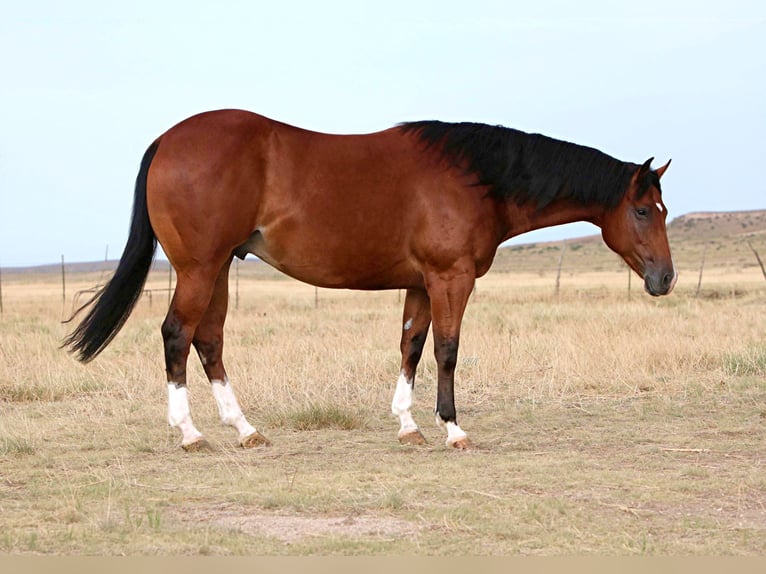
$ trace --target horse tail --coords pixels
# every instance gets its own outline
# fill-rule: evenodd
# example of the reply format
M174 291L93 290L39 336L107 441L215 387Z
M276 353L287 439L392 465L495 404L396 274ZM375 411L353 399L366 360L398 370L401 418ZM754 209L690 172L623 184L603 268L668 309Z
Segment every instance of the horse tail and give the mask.
M159 144L159 139L150 145L143 157L136 180L134 204L128 240L114 275L90 300L77 310L67 322L71 320L87 307L92 306L85 317L72 333L64 341L61 347L68 347L69 352L75 353L79 362L88 362L97 356L112 340L123 326L141 295L155 254L157 241L149 219L146 193L148 172Z

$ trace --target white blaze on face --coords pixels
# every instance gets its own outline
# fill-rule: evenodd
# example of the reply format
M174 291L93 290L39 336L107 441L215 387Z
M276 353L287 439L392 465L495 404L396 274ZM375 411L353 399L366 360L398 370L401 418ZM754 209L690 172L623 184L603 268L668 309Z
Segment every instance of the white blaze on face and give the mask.
M188 445L202 439L202 435L195 427L191 418L186 385L178 385L172 382L168 382L168 421L171 426L179 429L182 434L182 445Z
M255 428L247 421L239 405L230 382L227 379L223 381L217 380L211 381L212 391L218 407L220 418L223 424L234 427L238 431L240 440L241 440L257 432Z
M657 202L656 205L656 206L660 212L661 213L665 212L664 211L664 209L661 203Z
M395 394L392 403L392 411L394 415L399 417L400 423L400 430L398 434L399 437L409 434L418 430L418 427L413 418L411 413L411 409L413 401L413 380L406 377L402 370L397 381Z

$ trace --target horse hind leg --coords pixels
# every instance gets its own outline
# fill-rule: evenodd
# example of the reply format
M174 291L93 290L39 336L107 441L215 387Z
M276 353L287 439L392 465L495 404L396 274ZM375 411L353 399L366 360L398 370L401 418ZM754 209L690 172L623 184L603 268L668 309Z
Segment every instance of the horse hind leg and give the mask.
M168 394L168 421L170 426L180 429L182 436L182 447L188 451L199 450L208 446L202 435L192 422L187 389L187 359L194 333L211 299L215 277L201 270L194 273L178 274L178 281L169 310L161 328L164 344Z
M400 346L402 357L400 374L397 381L396 390L392 403L392 412L400 420L400 429L398 433L398 438L401 444L425 444L426 440L412 417L411 411L413 400L414 381L417 368L428 332L431 320L430 303L427 292L418 290L408 290L405 299L403 314L403 326Z
M223 331L228 305L228 273L231 260L229 260L219 272L210 302L197 327L192 341L210 383L222 424L235 428L238 433L239 443L243 448L251 448L261 446L267 446L271 443L249 423L241 409L224 367L222 358L223 344Z

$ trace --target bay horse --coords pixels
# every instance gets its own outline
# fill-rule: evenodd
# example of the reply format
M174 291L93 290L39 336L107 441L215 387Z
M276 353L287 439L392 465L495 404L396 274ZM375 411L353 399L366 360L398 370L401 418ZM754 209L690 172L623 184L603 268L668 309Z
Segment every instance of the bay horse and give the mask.
M187 395L186 359L193 344L209 380L222 422L237 429L241 447L265 445L269 441L246 420L222 362L223 332L228 300L228 272L233 258L252 254L295 279L321 287L363 290L406 289L400 346L401 367L391 408L400 422L399 441L418 444L425 440L411 413L415 374L431 324L437 371L436 419L446 431L448 447L467 448L472 444L457 422L453 388L462 316L476 279L488 271L500 243L533 229L579 221L588 221L600 227L604 242L644 279L645 290L654 297L670 293L677 279L666 234L666 212L659 181L670 163L653 171L650 159L641 164L620 161L595 149L508 128L475 123L411 122L366 135L333 135L309 131L242 110L218 110L195 115L172 127L149 146L138 171L129 239L113 277L86 306L89 312L63 343L83 363L97 356L120 330L140 296L159 241L178 276L173 298L161 327L167 376L169 424L180 430L183 449L193 450L206 444L193 423Z

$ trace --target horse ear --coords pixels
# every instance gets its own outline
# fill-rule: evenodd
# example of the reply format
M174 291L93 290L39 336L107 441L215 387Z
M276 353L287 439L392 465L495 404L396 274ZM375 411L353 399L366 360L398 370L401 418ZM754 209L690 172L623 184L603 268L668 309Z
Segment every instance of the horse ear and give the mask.
M631 183L632 194L637 194L641 186L640 186L639 182L642 182L651 169L651 164L655 157L650 157L646 162L633 172Z
M638 177L640 177L644 175L650 171L651 167L651 163L653 162L654 158L655 157L650 157L640 168L637 173Z
M642 165L637 169L633 172L632 181L634 184L642 180L651 169L651 164L654 159L655 158L651 157Z
M663 175L669 166L671 162L670 158L667 163L663 166L657 169L656 172L659 178L662 178Z

